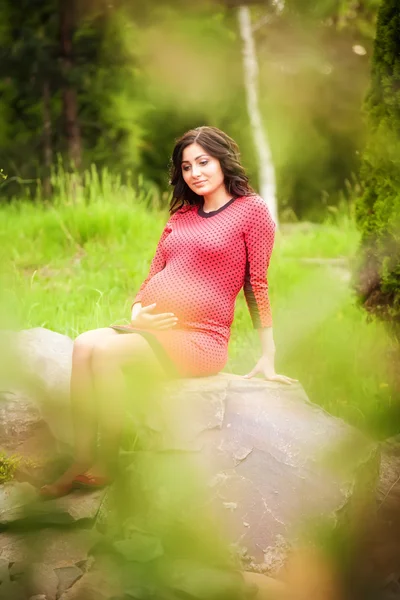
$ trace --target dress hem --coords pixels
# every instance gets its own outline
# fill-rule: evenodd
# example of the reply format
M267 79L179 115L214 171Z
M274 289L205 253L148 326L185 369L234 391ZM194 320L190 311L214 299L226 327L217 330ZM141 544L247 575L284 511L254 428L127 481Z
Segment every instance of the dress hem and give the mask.
M176 366L173 361L169 356L164 348L157 338L149 331L124 326L114 325L110 325L110 328L122 334L130 334L134 333L140 335L148 342L157 358L169 375L176 378L181 377Z

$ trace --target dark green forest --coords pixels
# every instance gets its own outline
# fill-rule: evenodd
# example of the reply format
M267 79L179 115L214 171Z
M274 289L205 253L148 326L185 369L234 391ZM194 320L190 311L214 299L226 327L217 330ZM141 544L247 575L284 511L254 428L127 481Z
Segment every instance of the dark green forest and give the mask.
M78 174L95 167L100 174L104 169L125 179L145 181L160 202L168 202L168 162L174 139L190 127L206 124L219 126L238 140L252 182L257 186L257 173L243 86L242 48L237 23L238 1L185 3L181 0L86 0L82 2L63 0L3 0L0 9L0 54L1 58L0 101L0 165L7 177L0 187L0 202L6 202L13 198L52 199L57 192L57 171L73 171ZM318 2L288 0L278 12L275 2L250 2L259 68L260 103L277 175L279 207L282 219L322 219L328 208L348 201L358 183L359 156L365 140L365 121L361 109L368 83L378 0L329 0Z

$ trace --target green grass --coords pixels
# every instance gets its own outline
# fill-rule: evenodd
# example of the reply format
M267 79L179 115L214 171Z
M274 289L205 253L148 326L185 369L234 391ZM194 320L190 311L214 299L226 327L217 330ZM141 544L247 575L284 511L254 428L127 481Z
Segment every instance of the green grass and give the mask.
M167 213L148 210L146 200L137 200L130 194L117 189L111 194L104 194L89 202L81 198L74 204L57 203L53 207L24 202L0 207L0 257L2 269L2 327L45 327L73 337L83 331L128 319L131 300L145 276ZM279 371L299 379L313 402L354 424L381 436L398 431L387 415L392 411L392 390L387 357L391 343L382 325L376 322L368 323L365 313L357 307L344 268L340 265L309 262L301 259L351 259L357 249L358 235L351 218L338 218L338 222L316 226L284 228L278 235L269 273L270 292L274 318L274 329L277 346L277 367ZM238 298L230 348L230 358L226 370L243 374L253 367L259 353L258 337L252 327L243 296Z

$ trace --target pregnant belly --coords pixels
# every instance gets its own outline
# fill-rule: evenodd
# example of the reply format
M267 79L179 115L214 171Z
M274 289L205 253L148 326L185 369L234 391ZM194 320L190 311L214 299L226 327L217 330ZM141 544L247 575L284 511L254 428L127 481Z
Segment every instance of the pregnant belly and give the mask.
M216 294L208 282L197 277L180 277L170 273L165 269L151 278L142 293L142 302L143 306L156 303L155 313L172 312L179 318L179 324L194 322L201 322L205 323L211 319L224 321L224 317L221 313L221 305L227 307L227 302L221 301L221 296Z

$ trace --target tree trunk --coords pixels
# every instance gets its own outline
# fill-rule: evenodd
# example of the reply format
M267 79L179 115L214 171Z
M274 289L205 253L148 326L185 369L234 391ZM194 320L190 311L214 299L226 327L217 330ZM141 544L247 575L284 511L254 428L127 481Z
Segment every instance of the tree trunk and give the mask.
M61 57L63 75L62 106L65 132L67 143L68 155L71 163L76 169L80 169L82 152L81 139L81 135L78 117L78 106L77 93L71 81L71 76L74 67L73 48L73 37L75 22L76 0L60 0L59 8L60 10L60 35Z
M238 17L241 35L243 42L243 56L244 76L247 100L247 106L258 162L260 190L261 195L267 203L274 220L278 226L278 217L276 195L276 188L275 171L269 144L266 134L263 127L259 104L257 85L258 81L258 65L251 23L250 9L246 6L240 6L238 10Z
M46 80L43 84L42 92L43 110L43 150L44 166L43 189L44 196L47 198L51 196L52 191L51 180L51 169L53 161L51 116L50 101L50 89L49 82Z

